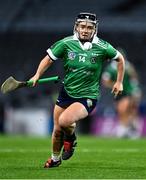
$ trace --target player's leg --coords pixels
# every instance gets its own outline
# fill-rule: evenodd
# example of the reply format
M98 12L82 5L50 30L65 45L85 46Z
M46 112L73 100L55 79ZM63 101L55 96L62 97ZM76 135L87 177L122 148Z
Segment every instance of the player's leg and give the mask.
M131 112L129 111L131 111L130 106L131 104L130 97L126 96L124 97L118 101L117 100L116 107L119 118L120 124L125 125L123 126L127 126L129 122L129 116Z
M128 136L129 126L130 121L131 117L131 100L129 96L126 96L117 101L116 106L117 112L119 123L118 128L117 126L117 131L116 133L118 137L126 137Z
M43 167L47 168L56 167L60 165L61 163L61 158L60 154L63 144L63 134L64 136L62 129L60 127L58 121L59 123L59 118L62 113L65 109L60 107L57 105L55 105L54 112L54 126L52 136L52 154L51 158L49 158L45 164L45 166Z
M132 138L136 138L140 137L141 133L140 134L141 130L140 121L139 114L138 103L137 99L134 98L136 97L131 97L130 100L130 106L129 111L130 115L129 122L129 130L128 137Z
M65 160L69 159L73 154L74 152L75 147L77 143L76 141L75 128L76 122L88 116L88 112L83 104L82 104L78 102L72 104L60 115L59 120L60 127L63 129L64 133L64 146L62 154L62 159Z

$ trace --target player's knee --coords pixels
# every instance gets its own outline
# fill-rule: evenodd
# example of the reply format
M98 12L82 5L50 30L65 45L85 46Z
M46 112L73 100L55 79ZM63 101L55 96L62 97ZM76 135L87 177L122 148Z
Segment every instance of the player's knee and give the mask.
M70 121L69 117L61 116L60 115L59 122L60 127L65 128L69 126L70 125Z

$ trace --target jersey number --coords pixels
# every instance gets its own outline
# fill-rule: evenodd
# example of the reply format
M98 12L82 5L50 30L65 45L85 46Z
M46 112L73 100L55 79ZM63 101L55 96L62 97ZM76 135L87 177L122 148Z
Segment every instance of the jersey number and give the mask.
M85 62L85 56L79 56L79 62Z

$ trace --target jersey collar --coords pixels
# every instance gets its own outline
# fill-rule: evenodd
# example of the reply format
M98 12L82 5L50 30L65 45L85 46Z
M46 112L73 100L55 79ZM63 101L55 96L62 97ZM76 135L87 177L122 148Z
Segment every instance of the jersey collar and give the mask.
M91 43L97 44L99 40L99 39L95 34ZM78 40L79 41L79 39L77 37L76 33L74 33L73 38L74 40Z

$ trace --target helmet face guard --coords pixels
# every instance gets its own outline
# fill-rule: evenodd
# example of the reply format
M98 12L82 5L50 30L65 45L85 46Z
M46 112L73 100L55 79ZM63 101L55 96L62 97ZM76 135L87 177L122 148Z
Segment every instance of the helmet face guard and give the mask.
M77 25L81 22L85 22L83 21L89 22L95 25L95 34L94 32L91 38L93 38L94 35L97 34L97 29L98 21L96 17L96 14L88 13L84 12L79 14L78 14L76 18L74 29L74 33L78 34L76 30Z

